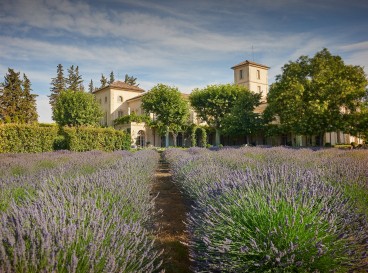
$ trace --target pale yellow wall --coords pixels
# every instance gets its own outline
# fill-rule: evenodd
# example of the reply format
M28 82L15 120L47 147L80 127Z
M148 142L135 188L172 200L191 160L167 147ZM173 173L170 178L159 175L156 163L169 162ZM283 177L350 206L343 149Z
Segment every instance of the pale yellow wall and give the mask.
M103 112L102 125L113 126L113 122L118 116L119 111L122 111L124 116L128 114L128 104L127 100L128 100L141 94L140 92L137 92L125 90L107 88L94 93L96 100L100 105ZM119 96L122 96L123 100L122 102L118 101ZM107 124L105 124L105 113L107 113ZM108 100L105 102L105 98Z
M140 97L139 99L134 99L136 100L130 101L128 103L128 107L130 107L130 113L134 113L133 112L138 115L143 115L144 113L144 112L141 106L142 102Z
M256 66L248 65L245 65L234 68L234 80L235 84L246 86L250 91L257 93L259 92L259 88L262 93L262 98L261 100L265 102L268 92L268 70L264 68ZM243 72L243 77L241 80L240 73L241 69ZM259 75L260 77L258 79L258 72L256 71L259 71Z

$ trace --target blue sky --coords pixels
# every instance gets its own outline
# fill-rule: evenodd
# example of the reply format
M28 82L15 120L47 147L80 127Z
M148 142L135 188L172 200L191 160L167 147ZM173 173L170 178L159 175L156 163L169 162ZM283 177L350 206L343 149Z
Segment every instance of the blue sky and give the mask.
M176 86L183 92L190 93L193 89L216 83L233 83L233 73L230 67L247 59L270 66L269 83L273 83L275 75L280 74L282 66L289 61L295 60L302 55L313 55L326 46L332 54L342 56L347 64L362 65L368 73L368 1L358 0L260 0L256 1L238 0L186 0L181 1L117 0L94 1L50 0L0 0L0 76L2 81L8 67L27 74L32 83L33 92L38 94L38 110L41 122L51 122L51 112L48 99L51 78L55 77L57 64L61 63L65 70L72 64L78 65L86 88L92 78L96 86L100 84L101 73L107 76L113 70L116 78L123 79L125 74L136 76L141 87L148 90L158 83L163 83Z

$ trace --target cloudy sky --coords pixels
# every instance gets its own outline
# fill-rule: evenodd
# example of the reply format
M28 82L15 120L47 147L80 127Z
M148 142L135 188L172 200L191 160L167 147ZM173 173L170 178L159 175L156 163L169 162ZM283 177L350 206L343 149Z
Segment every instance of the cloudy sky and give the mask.
M48 99L51 78L55 77L57 64L61 63L65 70L73 64L78 65L86 88L91 78L98 86L102 73L107 76L113 70L116 78L123 79L125 74L136 76L141 87L148 90L158 83L163 83L176 86L183 92L188 93L194 88L216 83L229 83L233 81L233 74L230 67L247 59L270 66L269 79L271 84L284 64L303 55L313 55L326 46L332 54L342 56L346 63L364 66L367 74L368 70L368 1L358 0L212 0L161 0L107 0L103 1L41 0L0 0L0 78L1 82L9 67L26 74L31 80L34 93L38 94L38 110L41 122L51 122L51 114Z

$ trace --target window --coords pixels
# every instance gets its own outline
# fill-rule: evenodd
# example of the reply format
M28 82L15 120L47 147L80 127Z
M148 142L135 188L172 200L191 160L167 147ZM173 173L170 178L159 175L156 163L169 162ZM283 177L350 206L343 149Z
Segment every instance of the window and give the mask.
M102 103L102 99L100 97L99 102L101 106Z
M123 97L122 96L118 96L117 98L117 102L123 102Z
M118 116L119 118L123 116L123 111L118 111Z
M257 86L257 89L258 93L261 93L261 86Z
M260 79L260 70L257 70L257 79Z
M240 69L239 74L240 79L243 79L243 70L241 70Z
M105 97L105 103L107 103L107 97Z

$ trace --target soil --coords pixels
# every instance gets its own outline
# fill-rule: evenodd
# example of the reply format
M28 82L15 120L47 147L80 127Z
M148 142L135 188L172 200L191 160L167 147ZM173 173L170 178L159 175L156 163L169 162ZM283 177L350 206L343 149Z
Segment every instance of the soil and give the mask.
M156 205L156 210L161 212L158 217L157 222L157 235L156 242L158 247L165 250L162 256L163 263L162 267L166 273L181 273L192 272L189 267L190 267L189 257L187 244L188 240L188 236L184 222L190 206L183 196L176 184L173 182L168 163L161 159L157 170L152 188L152 195L158 195L155 201Z

